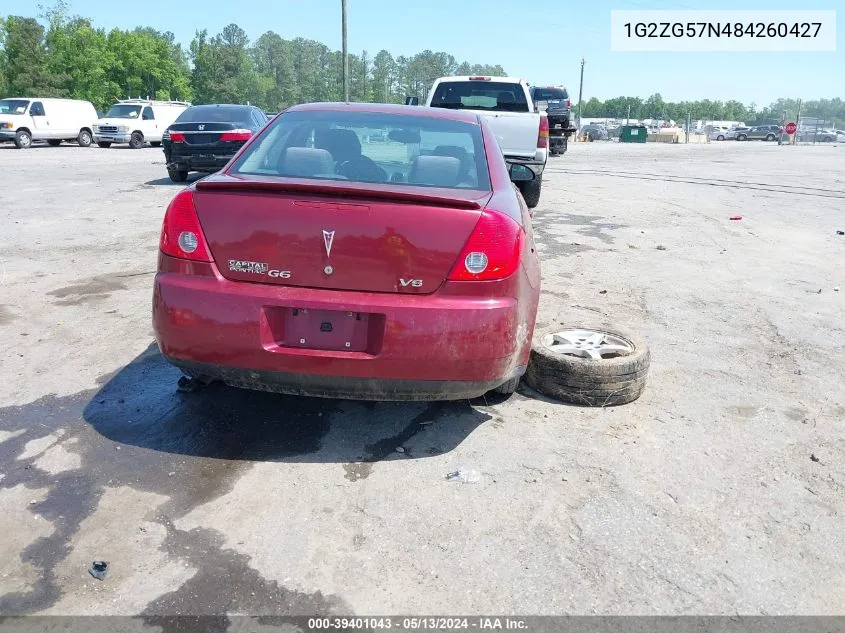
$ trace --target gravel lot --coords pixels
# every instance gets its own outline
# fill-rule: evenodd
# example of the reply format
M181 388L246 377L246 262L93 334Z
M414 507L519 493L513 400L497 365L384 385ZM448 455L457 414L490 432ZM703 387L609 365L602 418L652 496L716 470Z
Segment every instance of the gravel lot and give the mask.
M845 581L845 291L845 235L845 147L779 147L765 143L630 146L574 144L566 156L552 159L535 219L545 275L540 324L610 323L643 334L653 349L649 385L640 401L618 408L585 409L548 402L524 387L506 403L378 404L311 400L217 388L186 396L174 393L177 372L161 362L150 324L151 285L162 211L178 187L170 184L158 149L0 148L0 359L0 534L0 613L94 614L243 613L470 614L841 614ZM479 484L447 482L444 474L463 466L482 472ZM106 581L91 579L86 568L94 558L111 561Z

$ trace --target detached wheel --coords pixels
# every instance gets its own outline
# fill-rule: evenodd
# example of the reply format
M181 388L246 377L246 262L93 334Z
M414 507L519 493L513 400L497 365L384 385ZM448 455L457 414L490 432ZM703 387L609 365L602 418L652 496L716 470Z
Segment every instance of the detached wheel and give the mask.
M539 203L542 185L542 177L538 175L535 179L527 182L523 182L520 186L520 190L526 203L529 208L535 208Z
M105 142L99 142L97 143L98 147L103 148L108 148L113 144L110 142L103 141Z
M183 183L187 181L188 171L184 170L180 170L168 169L168 174L170 178L173 182L179 183Z
M93 142L92 133L84 129L79 132L79 134L77 138L77 142L80 147L90 147Z
M32 138L30 133L24 130L20 130L15 136L14 141L15 146L19 149L27 149L31 147L32 142Z
M602 327L576 326L570 327L556 327L539 332L535 337L525 378L527 384L536 391L553 398L577 405L598 407L613 406L629 403L639 398L645 388L650 361L650 352L644 340Z
M133 132L130 138L129 145L130 149L139 149L143 148L144 144L144 139L143 135L139 132Z

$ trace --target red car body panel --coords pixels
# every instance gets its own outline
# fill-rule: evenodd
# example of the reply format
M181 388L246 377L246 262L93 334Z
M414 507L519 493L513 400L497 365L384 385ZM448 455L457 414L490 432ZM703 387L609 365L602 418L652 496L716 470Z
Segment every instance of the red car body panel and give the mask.
M460 399L478 396L522 374L528 361L540 289L540 272L528 210L512 183L497 143L488 126L474 114L444 110L379 105L309 104L292 110L358 110L461 120L481 126L493 192L337 181L321 182L239 175L223 172L190 186L198 219L213 261L194 261L161 253L153 294L153 324L160 350L169 361L191 375L205 375L236 386L312 396L392 400ZM519 265L507 278L491 281L453 281L448 278L484 209L512 217L524 232ZM269 263L273 271L289 271L289 277L260 275L231 269L230 259ZM329 256L322 231L335 231Z

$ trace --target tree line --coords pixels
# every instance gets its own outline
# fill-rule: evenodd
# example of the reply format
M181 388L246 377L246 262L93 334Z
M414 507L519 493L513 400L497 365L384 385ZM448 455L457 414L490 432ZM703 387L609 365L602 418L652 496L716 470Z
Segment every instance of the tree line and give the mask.
M17 96L65 97L89 100L102 111L118 98L143 97L184 100L196 103L252 103L271 113L300 102L343 100L342 53L316 41L302 38L287 40L270 30L252 42L240 26L229 24L216 36L199 30L186 50L171 33L143 27L130 30L96 28L89 18L69 15L64 0L44 12L40 21L30 17L0 16L0 97ZM506 75L502 65L460 63L449 53L426 50L412 56L394 56L384 49L371 57L366 51L349 57L350 97L352 101L402 103L407 95L424 97L433 80L442 75ZM646 98L619 97L602 101L593 97L583 102L581 116L598 118L673 119L749 120L795 118L798 112L797 99L783 99L762 108L734 100L665 102L659 93ZM845 103L839 98L802 102L800 114L845 122Z
M64 97L89 100L99 109L105 109L118 98L137 97L184 100L196 103L249 103L273 112L303 101L343 101L342 54L317 41L301 38L287 40L270 30L253 42L237 24L228 25L219 34L211 35L205 30L198 31L186 51L171 33L148 28L128 30L96 28L89 18L67 15L67 5L61 2L45 12L42 21L29 17L14 16L0 17L0 97L19 96ZM458 62L451 54L427 50L412 56L393 56L383 49L371 57L366 51L349 56L351 101L402 103L408 95L422 95L436 77L451 74L505 75L505 70L499 65Z
M685 121L689 115L691 120L708 120L741 121L748 122L760 120L795 120L798 116L820 118L834 122L845 122L845 102L842 98L820 99L800 102L796 99L781 98L767 106L759 107L754 103L746 105L736 100L721 101L715 100L708 100L673 102L665 102L657 92L646 99L635 97L620 97L604 100L592 98L583 102L581 116L585 118L632 119L640 120L649 119L673 120L677 122Z

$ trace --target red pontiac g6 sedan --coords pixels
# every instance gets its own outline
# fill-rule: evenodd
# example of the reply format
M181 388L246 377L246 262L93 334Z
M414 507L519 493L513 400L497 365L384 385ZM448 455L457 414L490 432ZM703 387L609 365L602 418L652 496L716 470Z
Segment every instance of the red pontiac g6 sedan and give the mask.
M509 170L490 127L476 114L438 109L366 104L310 104L289 108L253 137L222 171L192 185L174 197L164 216L153 302L154 329L162 355L187 375L203 381L218 380L233 386L309 396L381 400L450 400L477 397L489 391L512 394L527 366L540 290L540 270L527 207L511 180L533 178L531 171L516 164Z

